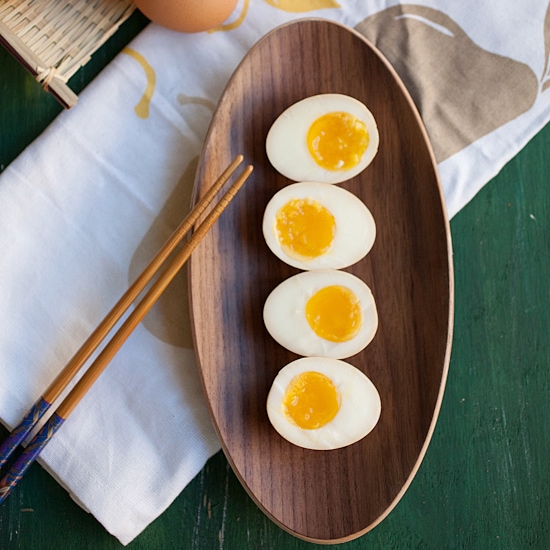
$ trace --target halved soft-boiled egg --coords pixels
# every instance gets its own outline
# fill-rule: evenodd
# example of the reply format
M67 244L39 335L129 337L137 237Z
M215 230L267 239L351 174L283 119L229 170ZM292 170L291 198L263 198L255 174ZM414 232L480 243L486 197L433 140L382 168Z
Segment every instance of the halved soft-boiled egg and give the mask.
M352 265L364 257L372 248L376 234L376 226L373 216L365 204L352 193L342 188L315 182L301 182L286 186L277 192L269 202L265 210L263 220L263 232L267 245L278 258L294 267L305 270L328 268L339 269Z
M371 163L377 152L379 144L379 132L374 117L367 107L357 99L341 94L322 94L308 97L290 106L275 120L268 133L266 141L266 153L273 167L283 175L294 181L316 181L324 183L337 183L350 179L360 173Z
M279 344L298 355L330 357L340 359L352 356L364 349L372 341L378 326L378 316L375 301L370 289L361 279L347 272L335 270L315 270L302 272L283 281L269 295L264 305L263 316L265 325L269 333Z
M267 399L267 411L270 422L278 433L293 444L310 449L325 450L341 448L360 440L373 430L379 419L381 411L381 401L378 391L370 379L357 368L341 360L321 357L309 357L295 360L281 369L274 380Z

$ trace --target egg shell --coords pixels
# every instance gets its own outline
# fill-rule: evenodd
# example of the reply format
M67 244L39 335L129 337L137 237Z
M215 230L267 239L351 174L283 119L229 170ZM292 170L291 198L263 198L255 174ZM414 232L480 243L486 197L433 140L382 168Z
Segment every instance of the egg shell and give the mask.
M228 18L235 8L238 0L135 0L135 4L142 13L152 21L166 28L180 32L195 33L208 30L218 26Z
M288 278L278 285L269 295L264 304L263 317L266 328L272 337L281 345L290 351L303 356L317 356L341 359L353 356L363 350L373 339L378 327L378 315L373 294L368 286L359 278L345 271L331 270L314 270L300 273ZM360 301L363 318L362 326L358 334L350 340L343 342L335 342L319 337L310 326L305 315L306 304L313 294L328 285L341 285L351 289Z
M293 444L309 449L320 450L336 449L347 446L360 440L373 430L379 420L381 412L381 402L379 393L372 381L362 372L351 364L340 360L321 357L309 357L295 360L281 369L275 378L267 398L267 412L270 422L279 434ZM340 408L333 420L321 428L309 430L301 428L288 418L284 411L283 402L287 387L294 377L308 371L320 372L330 378L338 391L340 399Z
M364 104L355 98L341 94L321 94L308 97L295 103L289 107L275 120L268 133L266 140L266 153L273 167L284 176L296 182L303 181L316 181L333 184L338 183L351 179L363 171L373 160L378 150L379 142L379 133L374 116ZM360 162L354 167L350 169L333 171L322 168L313 158L308 149L306 137L310 126L318 118L326 113L339 111L348 112L364 122L369 133L370 139L369 145Z
M347 267L361 260L372 248L376 235L376 227L374 218L368 208L360 199L350 192L342 188L316 182L301 182L286 186L277 192L269 202L265 210L263 220L263 234L269 248L279 259L292 266L303 270L324 269L339 269ZM276 217L279 209L292 199L306 199L308 198L318 201L332 213L336 221L336 231L332 245L328 251L322 255L311 259L302 259L290 256L281 246L278 237L276 227Z

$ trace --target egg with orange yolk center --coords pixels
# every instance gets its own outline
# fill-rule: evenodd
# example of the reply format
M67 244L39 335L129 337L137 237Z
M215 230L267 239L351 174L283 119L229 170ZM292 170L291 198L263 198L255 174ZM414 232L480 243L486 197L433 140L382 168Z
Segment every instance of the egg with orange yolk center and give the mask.
M275 120L268 133L266 140L266 153L273 167L283 175L294 181L313 181L325 183L338 183L352 178L362 172L373 160L378 150L379 136L377 125L373 115L363 103L352 97L340 94L322 94L308 97L290 106Z
M301 182L286 186L276 193L268 203L264 212L262 229L268 247L278 258L292 266L303 270L324 269L339 269L350 266L363 258L372 248L376 235L376 227L374 219L369 209L360 199L350 192L342 188L317 182Z
M347 272L336 270L314 270L300 273L283 281L270 293L264 304L263 317L266 328L275 341L287 349L299 355L329 357L339 359L350 357L362 351L373 339L378 327L378 316L375 301L371 290L361 279Z
M288 364L281 369L273 381L267 400L267 411L270 422L279 434L293 444L309 449L322 450L337 449L357 442L373 430L379 419L381 411L381 402L379 394L373 382L360 370L348 363L340 360L321 357L309 357L299 359Z

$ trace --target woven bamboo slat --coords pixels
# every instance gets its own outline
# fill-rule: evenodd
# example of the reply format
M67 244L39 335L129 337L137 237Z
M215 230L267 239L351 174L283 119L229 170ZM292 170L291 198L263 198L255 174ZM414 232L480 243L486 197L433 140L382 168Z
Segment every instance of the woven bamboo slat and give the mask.
M53 95L66 109L76 104L77 96L69 87L67 82L82 66L86 64L94 52L112 36L135 9L132 0L0 0L0 41L36 79L44 89Z

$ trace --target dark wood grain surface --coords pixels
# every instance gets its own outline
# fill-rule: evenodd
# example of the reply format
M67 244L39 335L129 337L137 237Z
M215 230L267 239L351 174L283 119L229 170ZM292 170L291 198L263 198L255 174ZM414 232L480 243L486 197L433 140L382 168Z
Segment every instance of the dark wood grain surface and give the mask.
M355 541L335 546L346 550L399 549L544 549L550 548L550 479L549 452L550 347L547 330L550 325L550 164L550 126L545 127L451 222L455 276L455 326L449 374L441 411L432 441L416 477L396 508L379 526ZM267 518L245 492L221 452L212 459L169 508L130 545L129 549L242 549L303 550L327 548L294 538ZM39 465L34 465L20 486L0 508L0 549L108 549L123 548L95 519L80 508ZM60 110L55 103L5 51L0 50L0 172L42 131ZM75 78L80 90L146 22L136 14Z
M422 124L407 93L388 66L364 39L335 22L307 20L288 24L269 34L253 48L232 77L215 113L197 173L197 182L206 188L234 155L241 153L256 168L249 182L193 255L190 262L190 293L195 329L198 360L213 419L229 460L250 494L272 519L295 535L311 541L336 542L350 540L372 528L393 507L419 465L438 410L447 371L452 309L452 272L450 239L435 165ZM298 357L276 343L263 327L262 312L266 297L279 283L298 272L275 257L266 246L261 229L265 207L275 192L291 182L271 168L265 152L265 140L270 126L282 111L300 99L320 93L343 93L364 102L376 118L380 134L379 152L370 166L358 176L340 185L367 204L377 223L377 240L367 257L346 270L364 280L374 292L380 323L374 340L364 351L346 360L369 376L381 394L382 415L374 431L356 444L337 450L321 452L300 448L281 438L268 422L265 403L273 378L283 366ZM315 57L324 59L322 68L314 63Z

